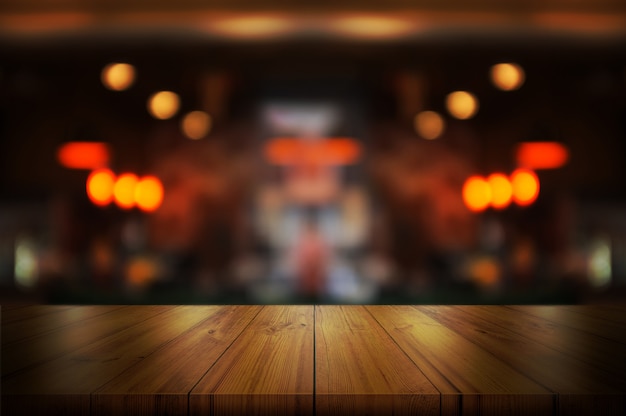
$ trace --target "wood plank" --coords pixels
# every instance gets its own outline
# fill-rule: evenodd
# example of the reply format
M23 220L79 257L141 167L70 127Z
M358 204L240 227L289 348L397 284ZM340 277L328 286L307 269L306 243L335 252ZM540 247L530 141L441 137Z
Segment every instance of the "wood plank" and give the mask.
M2 371L3 377L67 354L91 343L121 331L156 315L166 312L171 307L165 306L131 306L127 308L117 309L105 314L106 320L101 315L92 317L41 335L33 338L13 343L2 348ZM84 308L82 305L75 308Z
M1 321L3 327L9 323L33 318L43 316L70 309L72 308L72 306L64 305L26 305L13 308L7 307L3 305L2 308L2 314Z
M317 306L315 327L316 411L323 415L339 414L356 415L368 414L425 415L440 415L440 393L420 370L406 355L363 306Z
M529 314L558 324L622 343L626 345L626 333L622 324L608 321L600 318L578 314L578 315L570 313L564 308L560 306L547 306L525 305L521 306L513 305L509 305L506 307L525 314Z
M608 309L587 305L563 305L561 309L573 313L581 314L615 323L622 324L626 324L626 307Z
M117 309L125 307L117 304L117 306L86 306L78 308L72 307L62 307L52 306L40 307L46 312L40 315L7 323L2 325L2 345L5 346L14 342L31 338L62 328L92 317L105 314Z
M408 306L368 306L367 308L375 318L442 394L441 403L441 414L461 414L501 415L504 409L510 415L540 414L552 415L555 411L555 396L551 391L514 369L510 365L456 332L428 316L417 308Z
M314 306L265 306L241 335L226 351L213 367L206 373L191 392L189 398L189 414L242 414L251 415L304 414L311 415L313 411L314 359L313 349L314 325Z
M20 409L29 409L28 414L35 414L41 403L50 400L59 408L68 409L80 394L79 400L89 399L91 393L133 365L154 353L157 349L204 320L219 307L204 307L186 306L184 307L171 307L163 313L151 317L125 329L112 333L108 333L89 345L70 352L66 355L11 377L3 379L3 393L9 415ZM129 307L130 311L142 307Z
M478 318L484 319L497 325L491 329L499 335L508 331L512 331L530 342L543 345L556 351L561 355L581 361L596 369L600 369L607 374L601 376L603 382L616 386L623 384L626 373L626 361L618 358L623 355L625 348L623 344L552 322L527 314L522 314L509 308L486 306L473 306L469 307L461 307L462 311ZM593 390L598 393L597 389Z
M188 395L194 386L260 311L261 306L220 306L207 309L207 317L203 321L141 361L111 380L92 394L92 415L174 414L187 414Z
M508 364L519 372L551 390L560 394L576 394L590 397L594 394L618 393L621 391L620 384L626 386L622 377L608 372L595 363L590 363L580 360L581 356L573 357L545 344L556 337L545 338L535 335L538 329L521 334L510 329L507 325L514 326L520 319L519 314L514 314L506 319L500 319L499 316L506 314L506 308L495 306L487 308L476 306L419 306L419 310L463 336Z

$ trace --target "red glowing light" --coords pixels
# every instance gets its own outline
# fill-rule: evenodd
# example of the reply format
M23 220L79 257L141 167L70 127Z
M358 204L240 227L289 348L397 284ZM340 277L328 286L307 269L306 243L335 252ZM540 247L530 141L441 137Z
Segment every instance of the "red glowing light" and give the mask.
M552 169L562 167L567 163L569 156L568 149L562 144L555 142L525 142L518 144L516 156L518 165L528 169Z
M292 138L277 138L268 142L265 148L265 154L266 158L270 163L279 165L304 164L329 165L344 165L355 163L360 156L361 150L360 146L354 139L346 138L335 138L309 142L300 139Z
M109 162L109 148L105 143L97 142L69 142L59 147L57 154L57 158L61 165L68 168L77 169L89 169L89 170L102 168L107 166Z

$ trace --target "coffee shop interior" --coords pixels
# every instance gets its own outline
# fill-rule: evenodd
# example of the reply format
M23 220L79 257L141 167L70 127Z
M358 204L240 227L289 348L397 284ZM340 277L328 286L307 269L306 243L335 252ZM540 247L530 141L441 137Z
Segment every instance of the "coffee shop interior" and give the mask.
M626 292L626 8L622 0L550 1L376 1L292 2L271 0L155 1L4 0L0 12L0 301L75 304L474 304L546 304L622 301Z

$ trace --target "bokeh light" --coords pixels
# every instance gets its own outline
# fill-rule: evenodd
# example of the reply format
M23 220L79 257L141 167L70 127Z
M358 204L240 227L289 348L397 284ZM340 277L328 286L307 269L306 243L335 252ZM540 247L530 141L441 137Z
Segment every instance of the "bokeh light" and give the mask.
M525 206L532 204L537 198L539 194L540 185L538 177L533 171L526 169L516 169L511 175L511 181L513 192L513 199L518 205Z
M463 187L462 193L464 202L468 209L475 212L483 211L488 207L492 199L491 188L488 182L484 178L475 175L467 179Z
M186 114L181 123L181 128L184 134L190 139L197 140L206 137L211 128L212 121L210 115L202 111L193 111L187 114Z
M86 185L88 198L96 205L101 206L105 206L112 202L113 198L113 192L115 181L115 175L108 169L100 169L94 171L88 176Z
M330 21L330 27L340 35L357 38L376 39L389 39L407 35L415 30L414 26L407 20L397 17L369 15L348 15L335 18Z
M455 118L463 120L473 118L478 111L479 106L477 98L472 94L466 91L458 91L448 94L446 101L446 107L449 113Z
M135 188L134 198L137 205L141 210L148 212L152 212L159 208L162 202L164 193L162 184L159 179L153 176L145 176L137 184Z
M59 147L57 154L57 159L62 166L73 169L86 169L91 170L105 167L110 162L109 149L107 144L99 142L68 142Z
M15 249L14 270L15 280L19 287L25 289L31 289L36 285L39 275L39 268L37 256L37 247L35 241L28 237L19 237L16 241Z
M511 203L512 199L513 189L508 177L500 173L495 173L490 175L487 179L491 189L491 204L494 208L499 209L506 208Z
M523 69L519 65L512 63L502 63L492 66L490 73L492 83L498 88L505 91L515 90L521 87L525 80L525 74Z
M137 175L130 173L126 173L119 176L114 186L113 191L114 200L119 207L125 209L131 209L135 204L135 191L138 181Z
M432 140L440 137L444 130L445 124L443 117L439 113L432 111L423 111L416 115L414 123L416 132L422 137L429 140Z
M263 39L287 34L294 29L294 23L288 18L280 15L260 14L253 15L226 17L219 18L207 28L211 32L231 38L248 39Z
M179 97L176 93L169 91L163 91L153 94L148 101L148 110L153 117L163 120L171 118L178 112L180 105L180 101Z
M599 236L592 241L589 254L588 265L588 273L591 285L597 288L607 287L610 283L612 279L611 248L611 242L609 236Z
M128 284L132 287L142 287L148 285L156 279L159 273L159 266L153 259L143 256L137 256L128 260L124 268L125 274Z
M516 151L516 157L518 165L530 169L553 169L561 167L565 165L569 158L569 151L563 144L556 142L525 142L519 144Z
M134 82L135 78L135 69L132 65L125 63L113 63L106 66L101 73L101 79L104 86L111 90L120 91L128 89Z

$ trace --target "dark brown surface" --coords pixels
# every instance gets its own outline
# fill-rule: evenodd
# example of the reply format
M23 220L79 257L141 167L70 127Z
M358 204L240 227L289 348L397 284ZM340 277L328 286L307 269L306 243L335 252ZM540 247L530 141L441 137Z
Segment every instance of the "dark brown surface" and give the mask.
M624 414L626 410L626 338L626 307L616 306L326 306L31 306L2 309L2 414L361 414L479 414L483 415L520 414Z

